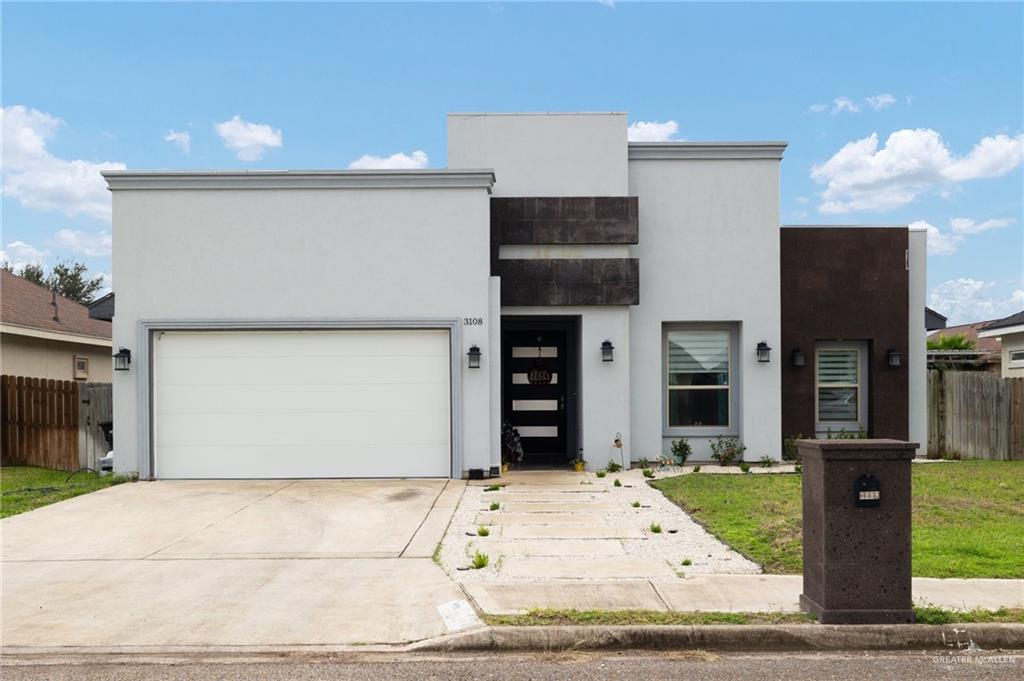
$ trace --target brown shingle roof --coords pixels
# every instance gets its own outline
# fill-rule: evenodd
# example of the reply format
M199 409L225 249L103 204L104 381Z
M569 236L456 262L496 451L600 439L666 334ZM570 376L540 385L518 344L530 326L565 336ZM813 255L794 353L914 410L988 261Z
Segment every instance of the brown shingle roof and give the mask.
M1021 325L1024 325L1024 311L1021 311L1012 315L996 320L989 322L985 328L985 330L1004 328Z
M51 291L6 271L0 271L0 320L3 324L45 331L95 337L109 340L111 336L111 323L90 318L87 307L58 295L54 297Z

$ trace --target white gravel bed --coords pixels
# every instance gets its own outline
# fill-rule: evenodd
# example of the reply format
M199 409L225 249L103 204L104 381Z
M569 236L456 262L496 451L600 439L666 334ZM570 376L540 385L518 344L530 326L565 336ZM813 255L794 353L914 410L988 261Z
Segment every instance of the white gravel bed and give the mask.
M709 533L657 490L648 485L639 469L606 475L602 480L591 472L579 476L581 497L594 497L602 502L616 504L617 510L594 511L589 509L586 500L580 499L579 510L589 516L600 514L608 528L642 529L644 539L613 539L625 549L625 557L662 559L668 561L680 576L698 574L754 574L762 572L760 567L731 549ZM503 581L546 581L545 576L511 578L500 574L502 554L506 557L524 555L514 549L519 542L502 538L502 530L510 525L491 525L489 537L477 537L478 517L500 512L487 510L494 493L484 492L484 486L467 486L441 545L440 559L442 566L454 580L465 583ZM475 550L488 554L491 563L484 569L457 570L468 565ZM586 563L591 557L538 557L537 561L558 561L571 560L579 562L581 578L586 579ZM656 470L656 478L684 474L692 469ZM541 493L545 492L545 485L514 485L517 492L527 489ZM652 533L649 526L653 523L661 524L662 533ZM555 539L532 539L529 543L566 541ZM639 501L641 505L638 509L631 506L632 501ZM570 502L574 493L561 494ZM493 549L499 543L505 548L502 552ZM622 482L621 488L613 486L616 478ZM593 496L585 492L607 491ZM692 565L682 566L684 560L690 560ZM763 470L780 471L781 466ZM701 474L707 469L702 465Z

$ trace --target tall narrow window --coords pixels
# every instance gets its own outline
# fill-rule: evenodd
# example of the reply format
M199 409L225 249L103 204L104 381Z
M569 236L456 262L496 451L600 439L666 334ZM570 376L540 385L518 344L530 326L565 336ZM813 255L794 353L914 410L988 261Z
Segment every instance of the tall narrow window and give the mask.
M857 349L850 349L819 349L817 353L817 389L818 421L826 423L836 422L841 423L859 423L860 384L859 353Z
M667 401L668 427L714 426L727 427L730 422L730 332L726 330L671 330L666 333Z

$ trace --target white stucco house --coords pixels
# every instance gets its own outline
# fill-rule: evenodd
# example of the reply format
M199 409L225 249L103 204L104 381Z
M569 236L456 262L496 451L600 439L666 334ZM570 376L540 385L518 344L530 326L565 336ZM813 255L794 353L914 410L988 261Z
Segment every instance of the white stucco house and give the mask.
M1024 310L1017 313L989 323L977 334L979 338L994 338L1000 340L1001 362L1001 372L1003 378L1017 378L1024 377Z
M583 114L453 114L448 117L448 168L402 171L105 172L113 196L114 346L123 356L114 378L116 469L149 478L439 477L500 474L502 423L520 433L524 466L564 466L582 452L590 468L667 454L673 439L688 437L696 460L707 460L711 441L720 436L740 438L748 460L780 456L784 436L844 429L925 443L924 234L903 228L783 227L779 225L779 167L786 145L781 142L628 143L626 113Z

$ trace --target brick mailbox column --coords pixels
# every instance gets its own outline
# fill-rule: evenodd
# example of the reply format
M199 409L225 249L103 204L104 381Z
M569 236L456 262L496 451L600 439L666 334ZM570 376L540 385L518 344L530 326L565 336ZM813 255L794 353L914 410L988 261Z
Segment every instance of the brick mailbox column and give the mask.
M803 463L802 499L803 503L803 592L800 597L800 606L826 624L912 623L911 563L911 465L917 445L904 441L880 439L851 440L799 440L798 447Z

